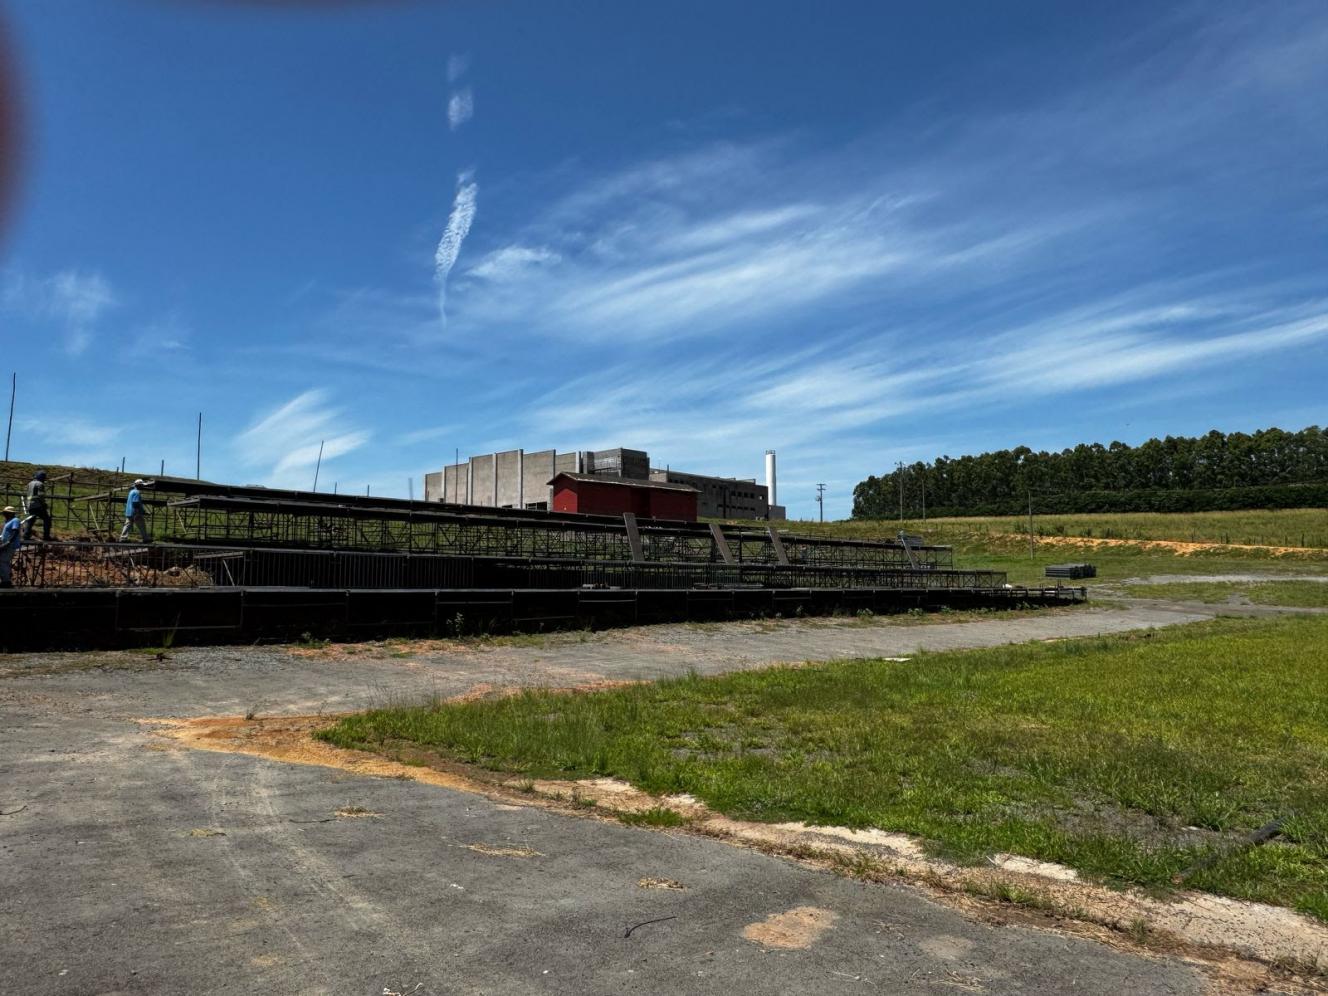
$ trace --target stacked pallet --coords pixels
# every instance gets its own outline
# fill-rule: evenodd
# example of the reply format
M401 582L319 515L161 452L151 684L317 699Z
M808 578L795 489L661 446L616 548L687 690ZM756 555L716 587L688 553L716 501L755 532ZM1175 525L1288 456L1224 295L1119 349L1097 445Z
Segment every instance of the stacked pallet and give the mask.
M1096 569L1094 565L1085 563L1071 563L1069 564L1050 565L1045 568L1045 576L1049 578L1058 578L1079 579L1096 577Z

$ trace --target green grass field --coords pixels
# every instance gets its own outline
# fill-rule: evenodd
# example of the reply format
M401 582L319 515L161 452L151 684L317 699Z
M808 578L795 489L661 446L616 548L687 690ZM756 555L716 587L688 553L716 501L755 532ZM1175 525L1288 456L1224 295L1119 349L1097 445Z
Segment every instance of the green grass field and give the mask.
M1289 509L1180 513L1120 513L1041 515L1034 514L1034 535L1044 537L1078 536L1089 538L1132 540L1161 540L1194 543L1328 549L1328 511L1320 509ZM926 535L951 535L1016 534L1027 538L1027 516L1003 517L906 520L903 528ZM901 527L897 520L848 520L831 523L789 521L789 531L815 533L823 530L845 537L893 536Z
M1303 510L1251 511L1178 514L1078 515L1034 517L1034 551L1030 557L1026 518L942 519L903 522L902 528L925 537L929 542L954 546L956 566L1007 571L1012 584L1044 583L1043 570L1047 564L1084 560L1098 567L1098 578L1085 582L1091 585L1156 574L1287 573L1328 575L1328 511ZM851 539L893 539L902 526L895 520L848 520L828 523L791 521L781 527L792 533ZM1157 541L1212 544L1198 549L1171 550L1150 543ZM1289 545L1299 548L1287 554L1274 549ZM1299 549L1302 540L1312 545Z
M387 752L418 746L488 768L536 777L618 777L654 793L690 792L720 812L739 818L881 828L919 834L938 852L968 861L1000 850L1060 862L1107 881L1162 887L1206 855L1232 851L1186 884L1219 894L1286 905L1328 920L1328 619L1296 617L1273 620L1228 620L1116 637L917 656L909 662L857 661L680 679L585 694L528 691L510 698L380 710L343 719L319 736L337 745ZM1259 848L1238 848L1238 836L1275 818L1286 818L1283 836Z
M1266 581L1253 583L1241 582L1179 582L1163 584L1131 585L1121 590L1123 594L1133 597L1199 601L1214 604L1228 603L1234 596L1254 604L1294 607L1328 608L1328 583L1309 581Z

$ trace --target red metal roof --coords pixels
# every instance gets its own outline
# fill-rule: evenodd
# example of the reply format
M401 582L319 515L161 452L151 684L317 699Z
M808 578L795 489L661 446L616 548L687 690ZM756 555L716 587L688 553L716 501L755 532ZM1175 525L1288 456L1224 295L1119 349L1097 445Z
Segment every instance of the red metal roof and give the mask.
M599 484L699 493L696 488L687 485L649 480L623 478L614 476L603 476L565 472L560 472L551 480L547 483L552 485L559 480L565 478L572 481Z

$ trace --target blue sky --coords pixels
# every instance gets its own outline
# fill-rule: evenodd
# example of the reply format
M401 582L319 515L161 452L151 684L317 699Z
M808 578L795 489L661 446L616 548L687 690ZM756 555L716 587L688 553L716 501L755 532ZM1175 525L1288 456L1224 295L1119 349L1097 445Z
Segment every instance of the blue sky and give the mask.
M1021 3L1017 4L485 2L276 3L211 0L0 0L26 121L21 180L0 239L0 330L19 383L14 458L193 472L195 413L203 411L205 477L309 487L320 440L326 441L321 484L398 496L461 449L638 447L678 469L759 477L766 447L780 451L781 497L792 515L812 515L816 481L828 483L826 515L847 515L854 483L903 461L993 449L1322 423L1328 332L1328 4Z

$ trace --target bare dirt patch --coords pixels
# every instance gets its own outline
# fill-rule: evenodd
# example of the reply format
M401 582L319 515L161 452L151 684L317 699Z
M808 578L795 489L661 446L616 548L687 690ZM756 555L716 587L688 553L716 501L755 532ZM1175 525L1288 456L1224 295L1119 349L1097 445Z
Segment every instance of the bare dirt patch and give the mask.
M686 886L675 880L665 878L649 877L644 877L639 879L637 884L639 888L659 890L682 891L686 891Z
M833 927L839 915L831 911L819 907L801 906L782 913L772 914L762 921L749 925L742 930L743 937L766 948L803 950L810 947L819 940L824 933Z
M1228 551L1237 552L1241 551L1261 553L1273 557L1295 557L1318 556L1328 552L1320 548L1196 542L1161 540L1059 536L1038 536L1036 542L1041 546L1084 549L1085 550L1126 547L1184 557L1199 554L1218 554Z

